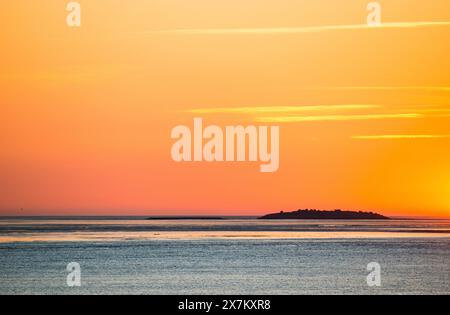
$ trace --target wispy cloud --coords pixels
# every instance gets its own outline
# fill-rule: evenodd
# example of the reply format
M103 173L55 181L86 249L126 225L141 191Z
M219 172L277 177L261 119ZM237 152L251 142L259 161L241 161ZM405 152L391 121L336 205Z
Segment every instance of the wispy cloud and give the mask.
M441 108L439 109L435 108L433 109L417 109L417 112L426 113L448 113L450 112L450 108ZM446 117L449 115L440 115Z
M383 106L377 105L353 104L347 105L333 105L289 106L279 106L257 107L242 107L204 108L192 109L186 111L194 114L252 114L277 113L284 113L307 112L325 111L344 110L354 110L373 109L380 108Z
M356 115L330 115L308 116L291 116L269 117L260 117L256 118L256 122L273 123L285 123L308 122L331 121L354 121L371 120L394 119L408 119L419 118L424 117L420 114L414 113L408 114L378 114Z
M307 87L304 89L313 90L329 90L334 91L332 90L341 91L415 91L438 92L450 92L450 86L340 86L332 87L326 86L324 87Z
M382 135L360 136L353 136L352 139L359 140L393 140L412 139L442 139L449 138L450 140L450 135L440 135L436 134L424 135L409 135L406 134L402 135Z
M183 29L165 30L141 32L140 34L168 34L191 35L269 35L290 34L313 33L326 32L333 31L354 30L381 29L398 29L413 28L436 27L445 27L450 26L450 21L437 21L435 22L427 21L421 22L398 22L384 23L378 26L370 26L367 24L339 25L316 26L296 27L268 28L215 28L193 29Z
M349 104L347 105L321 105L299 106L278 106L256 107L228 107L188 109L184 111L191 114L200 115L227 114L234 115L246 115L251 117L255 122L266 123L290 123L313 122L342 121L386 120L387 119L402 119L433 118L440 117L445 118L450 117L448 113L449 109L445 107L441 108L423 109L424 106L416 107L405 107L387 108L383 105L365 104ZM380 109L385 109L381 113Z

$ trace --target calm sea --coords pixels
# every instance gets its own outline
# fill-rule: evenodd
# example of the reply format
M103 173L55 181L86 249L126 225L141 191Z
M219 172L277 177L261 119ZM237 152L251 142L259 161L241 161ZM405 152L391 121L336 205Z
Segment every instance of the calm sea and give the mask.
M224 220L147 221L142 218L4 218L0 219L0 294L379 294L450 294L450 220L339 221L264 221L247 218L231 218ZM66 279L69 273L66 269L70 262L77 262L81 268L81 287L68 287ZM369 287L367 283L367 264L377 262L381 267L379 287Z

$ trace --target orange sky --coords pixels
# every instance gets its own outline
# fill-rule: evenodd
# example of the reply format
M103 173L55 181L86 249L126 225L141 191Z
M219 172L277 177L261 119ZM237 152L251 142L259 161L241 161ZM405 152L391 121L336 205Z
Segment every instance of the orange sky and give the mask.
M450 21L450 2L446 0L382 0L384 26L373 29L365 28L367 0L216 0L110 0L82 1L82 28L69 28L66 24L65 1L42 0L34 1L17 0L0 2L0 215L69 214L99 215L198 214L254 214L303 208L374 210L389 215L433 216L450 217ZM275 124L281 127L280 170L276 173L260 174L259 163L177 164L170 159L171 129L180 124L192 124L193 117L202 117L205 124L226 125Z

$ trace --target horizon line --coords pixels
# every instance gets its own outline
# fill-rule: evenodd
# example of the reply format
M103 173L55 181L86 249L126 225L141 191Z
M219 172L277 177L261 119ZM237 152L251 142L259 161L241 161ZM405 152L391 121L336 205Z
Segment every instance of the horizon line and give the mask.
M115 215L111 214L91 214L93 215L81 214L58 215L54 214L51 215L47 214L26 214L6 215L0 214L0 219L11 218L156 218L160 217L173 218L177 217L182 218L186 217L193 218L198 217L205 218L211 218L211 219L224 217L225 218L234 218L238 217L247 218L258 218L265 215L272 214L276 214L281 212L282 211L266 212L259 214L237 214L233 215L225 214L168 214L169 215L155 214L142 215L134 214L133 215L119 214ZM369 210L355 210L341 209L343 211L373 213L380 214L395 219L427 219L446 220L450 220L450 215L444 216L446 215L421 215L387 214L383 211ZM340 209L331 210L311 209L298 209L301 210L311 210L332 212ZM298 210L283 211L287 213L298 211Z

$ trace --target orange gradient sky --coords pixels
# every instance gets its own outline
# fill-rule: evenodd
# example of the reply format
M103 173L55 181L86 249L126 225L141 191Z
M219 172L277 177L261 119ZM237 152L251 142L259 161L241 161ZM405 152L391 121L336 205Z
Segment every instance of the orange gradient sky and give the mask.
M276 211L303 208L372 210L389 215L450 217L450 1L396 0L382 1L384 26L372 28L365 27L368 0L145 0L82 0L82 28L69 28L66 24L66 1L36 0L1 1L0 8L0 215L131 215L208 214L253 215ZM281 127L280 170L276 173L260 174L259 163L221 163L177 164L170 159L171 129L180 124L192 125L193 117L202 117L205 124L225 125L275 124Z

